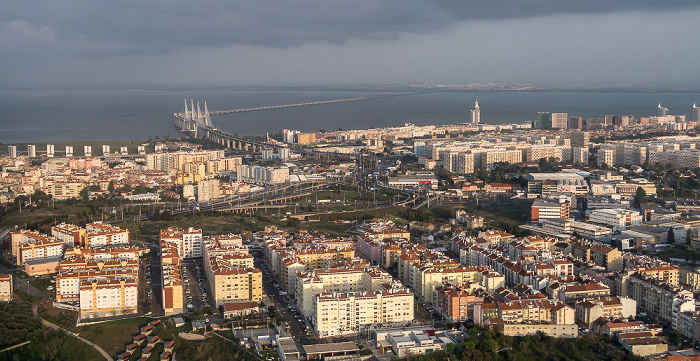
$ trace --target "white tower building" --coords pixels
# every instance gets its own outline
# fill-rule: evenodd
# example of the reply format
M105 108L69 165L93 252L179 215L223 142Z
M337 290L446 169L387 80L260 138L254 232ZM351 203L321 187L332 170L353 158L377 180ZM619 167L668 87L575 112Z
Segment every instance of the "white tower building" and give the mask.
M697 107L695 102L693 105L691 117L691 120L695 122L700 121L700 107Z
M478 98L477 100L476 98L474 108L475 109L471 110L471 120L472 124L477 124L481 122L480 119L480 110L478 102Z

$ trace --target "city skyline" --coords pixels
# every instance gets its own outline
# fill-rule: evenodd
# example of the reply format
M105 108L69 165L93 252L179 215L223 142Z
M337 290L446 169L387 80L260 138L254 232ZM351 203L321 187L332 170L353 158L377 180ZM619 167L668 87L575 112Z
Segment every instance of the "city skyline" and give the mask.
M466 2L457 4L441 1L381 2L366 0L355 3L290 3L274 1L247 3L208 1L192 6L184 3L112 4L88 4L73 2L37 7L23 3L10 4L0 17L0 44L11 51L0 56L0 74L6 87L83 86L266 85L270 86L387 83L525 83L563 85L692 84L699 66L693 62L698 50L693 24L700 12L697 2L679 1L660 3L645 1L623 4L595 1L579 4L546 1L530 4L508 1L495 4Z

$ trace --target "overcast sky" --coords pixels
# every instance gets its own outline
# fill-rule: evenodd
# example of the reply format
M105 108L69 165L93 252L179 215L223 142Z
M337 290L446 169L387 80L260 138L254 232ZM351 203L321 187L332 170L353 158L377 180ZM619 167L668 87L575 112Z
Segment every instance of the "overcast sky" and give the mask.
M0 12L0 88L73 86L318 85L390 83L516 83L577 85L673 83L692 84L700 80L700 8L698 0L273 0L164 0L100 1L78 0L44 1L5 1Z

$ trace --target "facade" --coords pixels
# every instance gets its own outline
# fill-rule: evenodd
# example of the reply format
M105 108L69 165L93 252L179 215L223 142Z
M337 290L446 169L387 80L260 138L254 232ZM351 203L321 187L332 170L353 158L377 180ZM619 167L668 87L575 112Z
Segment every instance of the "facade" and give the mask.
M99 317L117 316L127 314L133 314L137 313L138 307L138 281L135 279L118 279L102 280L92 279L94 280L81 282L80 289L80 318L85 319Z
M546 219L563 218L568 218L570 215L570 204L567 202L559 203L559 202L542 199L536 199L531 206L531 221L536 224L541 223Z
M13 274L0 274L0 302L7 302L11 301L14 289L13 282Z
M626 209L596 209L591 212L589 216L589 220L594 223L609 226L615 231L621 231L629 229L631 227L640 225L643 217L639 212Z
M191 258L202 257L204 248L202 232L201 229L195 229L191 227L187 230L184 230L180 228L174 228L162 229L160 232L160 238L161 242L167 242L175 244L178 250L177 254L181 259L186 258Z
M453 321L460 321L473 320L474 314L474 305L484 303L485 291L478 289L472 289L466 285L461 286L444 286L435 288L437 303L435 304L436 310L440 312L446 319Z
M64 200L72 198L80 198L80 191L85 188L86 184L82 182L68 181L55 181L47 184L46 193L52 196L55 200Z
M314 296L313 307L311 315L311 320L315 330L319 337L330 337L345 334L354 334L359 332L361 327L379 324L387 325L412 322L414 317L414 301L413 294L406 289L391 289L385 291L354 293L322 293Z
M100 222L86 224L86 231L83 246L93 248L108 246L123 246L129 244L130 238L129 230L124 230L118 227Z
M64 242L65 246L69 248L83 244L85 235L87 230L72 224L62 223L56 226L52 226L51 231L51 235L55 238L60 240Z
M213 179L205 181L200 181L197 186L197 202L208 202L213 199L219 198L221 196L219 186L219 179Z
M244 257L224 256L222 257L212 257L205 261L205 271L212 293L212 297L217 307L227 302L248 301L260 301L262 298L262 272L258 269L245 266L252 266L252 256Z
M274 167L268 167L245 165L240 165L238 172L238 181L249 183L274 185L275 184L283 184L289 182L289 169L285 167L278 168Z
M36 260L57 258L63 256L64 242L50 236L43 235L37 232L24 230L10 233L10 239L12 250L12 254L15 261L15 265L22 266L27 262Z

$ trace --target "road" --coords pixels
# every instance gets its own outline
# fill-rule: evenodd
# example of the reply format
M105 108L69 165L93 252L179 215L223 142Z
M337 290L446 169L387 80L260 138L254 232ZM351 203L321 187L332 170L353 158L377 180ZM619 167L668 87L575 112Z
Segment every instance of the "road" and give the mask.
M290 309L290 305L296 308L295 301L290 295L284 296L279 295L280 289L274 286L273 274L263 272L263 292L279 311L290 329L290 333L301 350L301 345L313 343L311 338L306 333L305 327L301 325L294 314ZM262 260L258 258L255 261L255 266L260 269L264 269Z
M89 345L99 352L105 359L109 361L113 361L112 357L99 346L96 344L86 339L85 339L70 331L60 327L43 319L41 319L42 324L46 327L48 327L58 331L61 331L80 340L81 341ZM39 317L36 303L32 305L32 312L34 313L35 317Z

